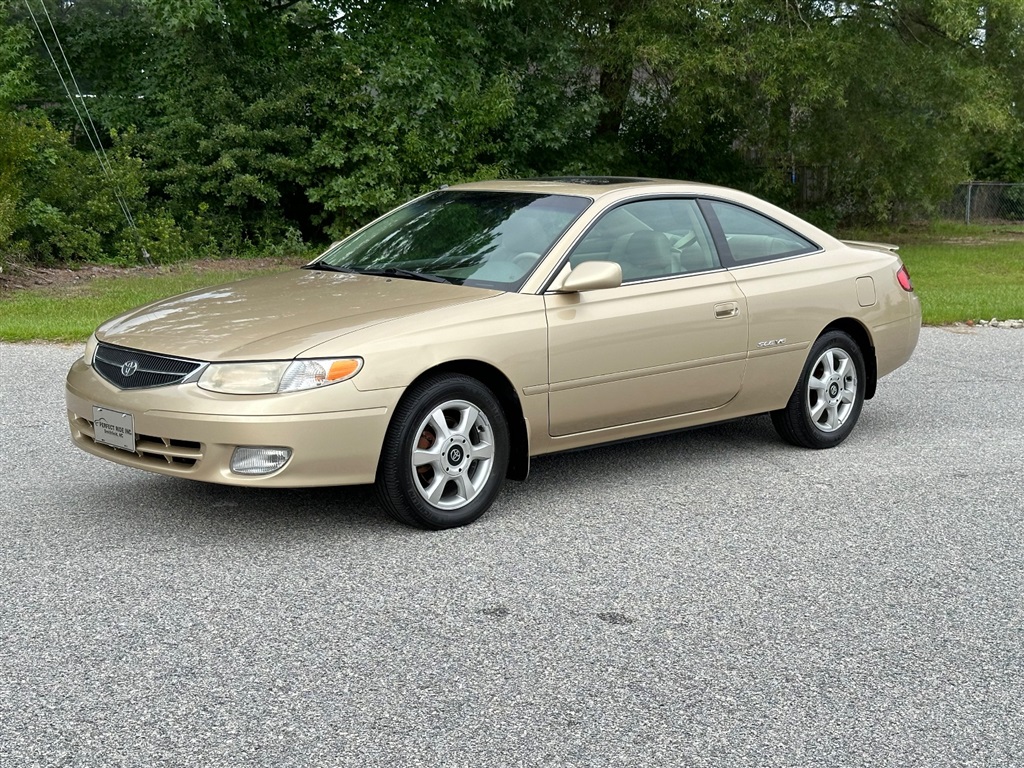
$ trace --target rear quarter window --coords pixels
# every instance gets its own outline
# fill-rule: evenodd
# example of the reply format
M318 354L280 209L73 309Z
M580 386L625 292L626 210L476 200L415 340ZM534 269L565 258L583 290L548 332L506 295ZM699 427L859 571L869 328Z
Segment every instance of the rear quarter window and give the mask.
M717 220L731 259L737 265L749 264L802 255L820 250L818 246L785 226L755 211L738 205L717 201L706 201L705 205Z

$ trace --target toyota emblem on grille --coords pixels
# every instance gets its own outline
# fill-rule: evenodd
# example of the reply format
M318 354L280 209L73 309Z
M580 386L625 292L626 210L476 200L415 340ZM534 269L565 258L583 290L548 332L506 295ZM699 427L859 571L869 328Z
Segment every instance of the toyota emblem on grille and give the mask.
M120 370L122 375L127 378L132 376L137 372L139 365L137 360L129 360L122 365Z

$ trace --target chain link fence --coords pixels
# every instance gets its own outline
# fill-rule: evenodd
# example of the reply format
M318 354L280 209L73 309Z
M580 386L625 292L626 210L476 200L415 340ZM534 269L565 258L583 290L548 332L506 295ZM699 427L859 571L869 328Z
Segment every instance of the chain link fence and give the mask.
M970 223L1012 223L1024 221L1024 183L980 182L970 182L957 185L950 200L939 209L944 218Z

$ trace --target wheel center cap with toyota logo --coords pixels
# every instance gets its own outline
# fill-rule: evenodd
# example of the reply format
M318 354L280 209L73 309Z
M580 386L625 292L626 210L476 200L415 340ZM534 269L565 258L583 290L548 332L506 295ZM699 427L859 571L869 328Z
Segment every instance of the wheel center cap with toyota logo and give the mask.
M453 477L459 476L465 472L469 464L467 460L470 448L470 444L467 438L461 435L454 435L448 439L441 454L441 465L446 474Z

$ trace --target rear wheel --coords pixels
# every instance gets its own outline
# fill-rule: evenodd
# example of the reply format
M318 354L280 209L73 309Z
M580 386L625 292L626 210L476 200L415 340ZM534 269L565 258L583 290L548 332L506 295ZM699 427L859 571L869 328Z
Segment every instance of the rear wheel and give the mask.
M834 447L847 438L857 421L864 403L866 376L863 355L855 341L843 331L831 331L820 336L812 347L800 379L785 408L771 413L773 424L782 438L795 445L817 449Z
M434 530L461 526L473 522L491 506L504 481L509 455L508 427L503 411L493 394L479 381L463 375L442 375L420 382L408 393L396 410L384 442L376 484L378 495L383 507L396 519L407 524Z

